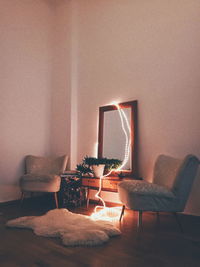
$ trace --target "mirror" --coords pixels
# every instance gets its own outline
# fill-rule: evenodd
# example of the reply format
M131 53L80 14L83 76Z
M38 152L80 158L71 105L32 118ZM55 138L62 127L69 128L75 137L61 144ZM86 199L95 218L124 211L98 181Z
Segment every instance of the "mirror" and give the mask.
M99 107L99 125L98 148L98 157L115 158L122 160L127 159L124 165L118 173L123 176L130 176L137 177L137 100L107 106Z

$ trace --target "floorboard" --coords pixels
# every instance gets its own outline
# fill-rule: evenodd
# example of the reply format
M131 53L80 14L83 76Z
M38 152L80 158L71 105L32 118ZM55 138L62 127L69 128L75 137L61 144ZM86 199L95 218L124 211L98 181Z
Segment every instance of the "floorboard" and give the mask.
M48 238L37 236L30 230L24 229L14 229L6 228L5 224L7 220L22 216L37 215L43 214L54 207L53 199L49 198L34 198L25 201L22 207L17 203L4 204L0 204L0 267L6 266L10 267L19 266L21 267L44 266L90 266L94 267L109 266L121 267L129 266L140 267L144 266L153 267L176 267L200 267L200 217L179 215L185 232L182 234L174 218L171 214L165 213L161 214L158 221L156 214L149 212L144 213L143 218L143 227L139 232L137 228L137 214L129 210L125 210L125 215L121 223L117 222L116 225L122 230L122 236L111 238L107 244L95 247L64 247L59 239L55 238ZM73 212L90 215L94 208L94 203L87 210L85 206L74 209L72 209Z

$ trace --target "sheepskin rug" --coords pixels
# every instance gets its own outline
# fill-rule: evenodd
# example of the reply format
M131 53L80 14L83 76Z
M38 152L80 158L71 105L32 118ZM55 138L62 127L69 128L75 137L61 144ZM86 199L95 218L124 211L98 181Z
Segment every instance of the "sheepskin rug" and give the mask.
M36 235L48 237L61 237L62 243L66 246L92 246L99 245L103 243L108 241L110 237L120 235L121 233L119 229L114 226L111 222L99 220L94 221L88 216L73 213L64 208L62 209L57 209L51 210L42 216L31 216L21 217L7 222L5 226L11 227L24 228L28 228L32 229Z

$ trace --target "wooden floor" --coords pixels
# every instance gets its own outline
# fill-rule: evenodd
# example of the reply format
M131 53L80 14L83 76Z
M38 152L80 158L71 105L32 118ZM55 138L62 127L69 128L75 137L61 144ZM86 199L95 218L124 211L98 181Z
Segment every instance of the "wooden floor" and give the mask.
M95 247L64 247L59 239L40 237L35 235L31 230L23 229L10 229L5 227L6 221L17 217L29 215L39 215L43 214L54 207L51 199L46 197L45 199L26 200L22 208L16 203L0 205L0 267L6 266L10 267L15 266L22 266L26 267L39 266L92 266L96 267L109 266L114 267L118 266L123 267L128 266L139 267L137 266L158 267L172 266L181 267L191 267L200 266L200 218L196 217L179 215L184 229L184 234L181 233L172 214L161 214L158 222L154 213L144 213L143 228L139 233L137 230L137 214L132 211L125 211L125 216L121 224L117 223L122 232L122 236L111 238L107 244ZM84 214L90 214L94 208L94 204L87 210L84 206L73 211Z

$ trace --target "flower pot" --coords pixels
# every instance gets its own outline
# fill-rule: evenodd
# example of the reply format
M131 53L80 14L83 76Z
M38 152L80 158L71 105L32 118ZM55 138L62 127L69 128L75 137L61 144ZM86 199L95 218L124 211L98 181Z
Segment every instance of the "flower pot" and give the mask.
M104 170L105 165L103 164L99 164L101 165L92 165L92 169L94 173L95 178L96 177L100 177L103 176Z

